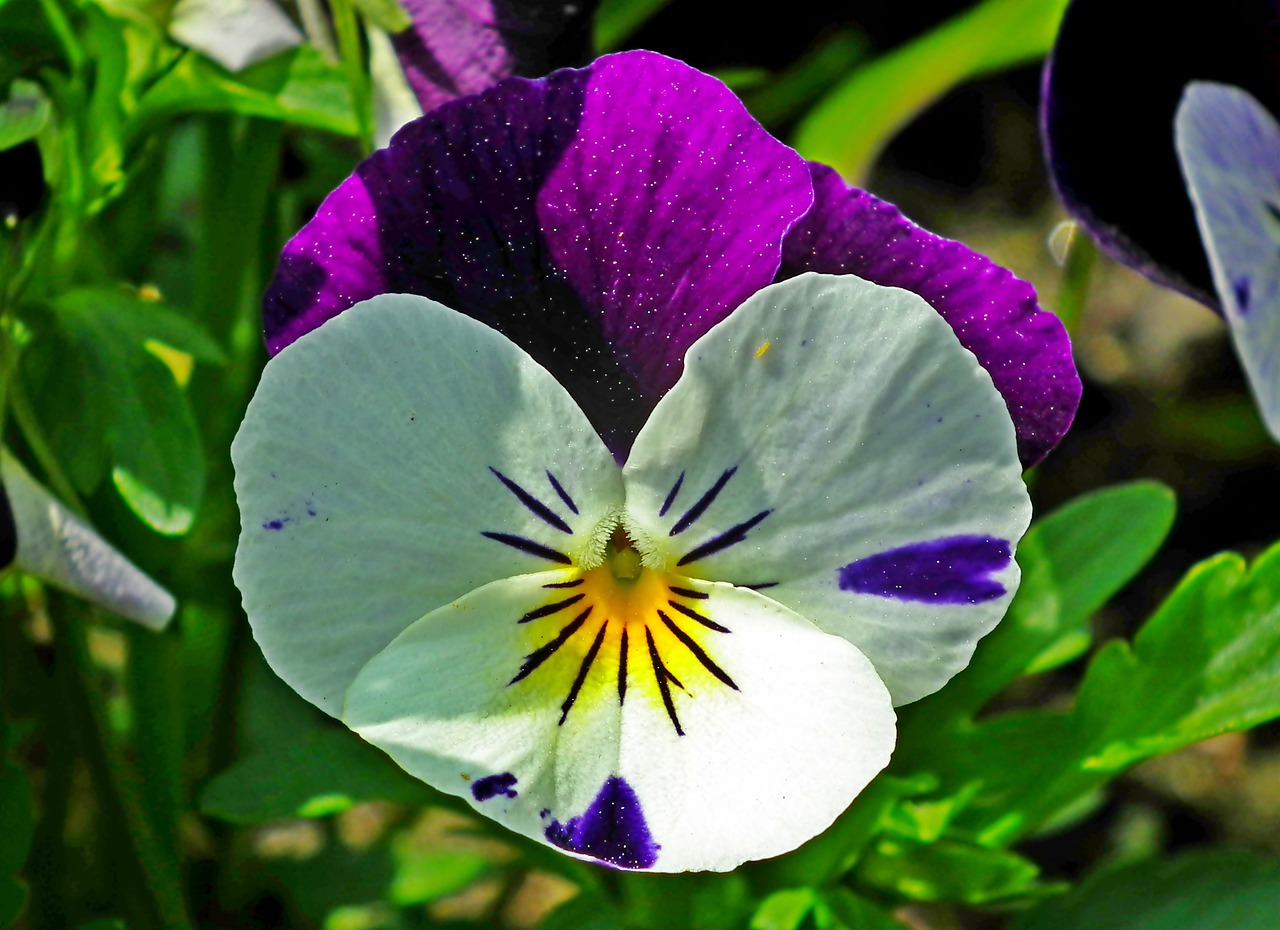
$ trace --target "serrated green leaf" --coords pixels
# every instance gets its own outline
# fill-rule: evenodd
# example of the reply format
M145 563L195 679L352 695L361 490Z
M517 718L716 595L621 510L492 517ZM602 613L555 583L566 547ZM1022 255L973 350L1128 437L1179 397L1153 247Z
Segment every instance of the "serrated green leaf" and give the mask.
M405 773L389 758L348 731L334 729L307 734L272 751L261 751L241 759L209 781L200 796L200 809L205 815L237 824L258 824L287 818L327 816L368 800L386 800L412 805L445 804L453 807L452 801Z
M36 137L48 122L51 112L51 105L38 84L24 80L14 80L11 86L8 99L0 109L0 151L6 150Z
M800 123L793 144L806 158L830 164L851 181L861 179L887 141L921 110L949 90L967 80L1040 58L1050 49L1067 0L984 0L912 41L859 69L822 99Z
M131 130L135 136L147 132L155 122L192 112L234 113L282 121L350 136L358 136L359 128L347 81L341 69L329 63L318 49L308 45L292 49L258 63L233 76L218 65L196 53L184 54L170 71L141 97Z
M896 837L883 837L875 843L858 864L855 873L860 884L912 900L936 902L941 901L981 904L1042 894L1048 890L1039 883L1039 869L1034 863L1012 852L946 839L933 843L923 843Z
M1130 644L1116 640L1101 649L1090 663L1072 709L1011 713L934 734L927 748L894 765L923 765L943 778L945 790L979 779L982 789L956 821L988 843L1008 843L1026 835L1061 810L1143 759L1172 751L1217 734L1245 729L1280 716L1280 546L1275 546L1248 569L1239 555L1223 554L1195 566Z
M1045 903L1019 917L1012 930L1211 930L1274 930L1280 910L1280 861L1243 852L1215 850L1187 855L1171 861L1147 861L1095 876L1064 896Z

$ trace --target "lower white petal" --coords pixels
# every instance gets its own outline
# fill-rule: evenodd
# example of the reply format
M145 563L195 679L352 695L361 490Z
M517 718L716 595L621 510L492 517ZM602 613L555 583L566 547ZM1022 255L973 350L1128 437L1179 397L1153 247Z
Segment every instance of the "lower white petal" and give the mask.
M593 581L569 587L581 574L571 570L498 581L421 619L366 665L348 692L345 721L415 775L444 791L466 797L477 809L523 835L614 867L666 871L730 869L745 861L784 853L826 828L886 763L894 743L894 718L889 695L865 657L846 641L826 634L786 608L752 591L656 574L641 580L635 600L618 600Z

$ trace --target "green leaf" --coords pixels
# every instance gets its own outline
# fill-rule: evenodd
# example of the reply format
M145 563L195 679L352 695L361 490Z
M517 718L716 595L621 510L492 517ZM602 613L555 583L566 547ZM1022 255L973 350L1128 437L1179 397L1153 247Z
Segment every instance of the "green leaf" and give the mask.
M387 896L392 903L403 907L428 904L447 896L459 892L494 869L493 858L471 850L459 849L419 848L409 833L397 837L392 849L395 871Z
M1176 503L1172 491L1157 482L1140 481L1106 488L1075 499L1034 524L1018 547L1017 560L1023 573L1019 589L1005 618L990 635L981 641L969 666L940 692L902 710L902 744L910 754L913 748L931 754L929 736L956 719L973 715L1019 676L1047 669L1079 655L1090 643L1089 619L1153 557L1171 529Z
M62 43L40 6L39 0L10 0L0 4L0 57L0 88L6 87L17 75L34 73L40 66L57 64L65 57Z
M924 843L886 835L877 841L859 863L855 873L860 884L912 900L937 902L942 901L980 904L1042 894L1055 889L1039 884L1039 868L1031 861L1011 852L946 839L933 843Z
M780 889L763 900L756 910L750 922L750 930L797 930L813 909L817 901L815 889L807 888Z
M51 112L51 105L38 84L24 80L15 80L11 86L8 100L0 109L0 151L6 150L36 137L48 122Z
M1221 554L1194 567L1131 644L1116 640L1103 647L1089 664L1073 709L1011 713L933 734L930 742L893 765L922 766L942 777L945 789L981 780L981 791L956 820L964 828L979 834L984 843L1009 843L1032 832L1037 826L1137 762L1224 732L1242 730L1280 716L1280 545L1261 556L1250 570L1237 554Z
M585 891L552 910L538 926L538 930L625 930L625 925L622 917L612 899L605 895Z
M1234 930L1274 930L1280 910L1280 861L1243 852L1217 850L1186 855L1171 861L1148 861L1092 877L1073 891L1022 915L1013 925L1013 930L1206 930L1213 927Z
M408 775L389 758L343 728L310 733L270 751L261 751L242 758L209 781L200 796L200 809L206 815L237 824L256 824L295 817L312 818L338 813L364 801L385 800L418 806L432 804L454 806L446 797Z
M616 50L645 23L669 4L672 0L602 0L595 17L594 39L597 52L602 53Z
M364 18L377 27L390 34L398 33L410 28L414 23L398 0L354 0L355 5Z
M1051 46L1067 0L985 0L912 41L857 70L819 102L798 126L794 144L804 157L829 164L854 182L864 175L887 140L930 103L964 81L1043 57Z
M359 127L346 78L340 68L330 64L319 50L307 44L276 55L234 75L197 53L187 53L141 97L131 130L135 136L145 133L155 122L192 112L234 113L271 119L352 136L358 135Z
M161 534L180 535L190 528L204 491L205 465L197 426L188 399L168 367L151 350L150 342L162 343L208 360L222 357L218 349L195 325L164 308L116 289L85 289L62 294L50 304L58 327L81 368L56 371L56 378L81 379L81 386L68 388L71 394L102 395L87 411L61 411L74 423L87 425L87 435L100 436L108 449L113 481L123 499L139 518ZM83 447L83 435L69 438ZM91 417L104 417L104 423L92 423Z
M905 930L904 926L873 903L845 888L836 887L821 890L815 910L815 923L818 930Z

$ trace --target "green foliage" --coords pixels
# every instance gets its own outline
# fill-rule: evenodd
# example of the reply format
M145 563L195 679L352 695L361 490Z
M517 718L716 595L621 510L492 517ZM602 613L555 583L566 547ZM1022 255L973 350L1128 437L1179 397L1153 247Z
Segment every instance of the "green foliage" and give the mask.
M19 914L27 897L27 886L18 876L27 857L34 833L35 817L31 785L25 773L7 760L8 746L2 720L0 720L0 812L4 825L0 833L0 928L9 926Z
M139 518L161 534L178 535L189 531L204 492L205 462L195 416L183 390L164 358L183 366L172 351L209 364L223 361L222 351L200 327L171 310L117 288L88 288L64 292L48 304L51 325L39 350L28 358L27 373L42 421L54 425L49 438L61 460L74 464L72 477L81 492L93 492L108 467L119 494ZM57 360L69 358L78 362L67 371ZM100 454L84 455L86 449Z
M51 111L50 104L38 85L24 80L15 80L10 87L9 99L0 108L0 152L36 137L48 122Z
M901 47L858 69L809 111L796 130L794 145L805 157L832 165L844 176L855 181L863 177L881 148L919 111L962 82L1039 58L1049 50L1067 0L985 0Z
M1206 930L1213 927L1234 930L1273 930L1280 907L1280 861L1244 852L1217 850L1186 855L1170 861L1146 861L1092 877L1075 891L1026 913L1015 922L1012 930Z
M443 796L408 775L385 756L348 731L335 729L310 733L272 749L247 756L213 778L200 795L200 810L207 815L233 823L256 824L296 817L322 817L345 810L364 800L387 800L413 805L439 803Z
M628 37L671 2L671 0L602 0L595 19L594 39L596 48L599 53L614 51L622 47Z

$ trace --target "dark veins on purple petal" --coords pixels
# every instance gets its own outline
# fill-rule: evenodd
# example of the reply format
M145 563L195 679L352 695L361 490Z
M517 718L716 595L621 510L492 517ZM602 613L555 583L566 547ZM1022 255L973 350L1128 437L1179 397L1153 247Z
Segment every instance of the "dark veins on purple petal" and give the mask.
M509 772L487 776L476 780L472 783L471 788L474 799L479 802L487 801L500 795L510 798L516 798L518 793L514 787L518 781L516 776Z
M1004 596L1006 588L989 576L1005 568L1012 559L1011 547L1004 539L972 535L952 537L909 545L858 560L838 569L838 585L845 591L910 601L951 604L976 604Z
M17 530L11 506L4 485L0 482L0 571L7 567L16 559L17 541Z
M563 823L553 820L545 829L545 838L557 847L594 858L606 864L625 869L648 869L655 864L660 846L654 842L644 817L639 798L629 784L620 776L611 776L605 782L595 799L583 814L572 818Z

